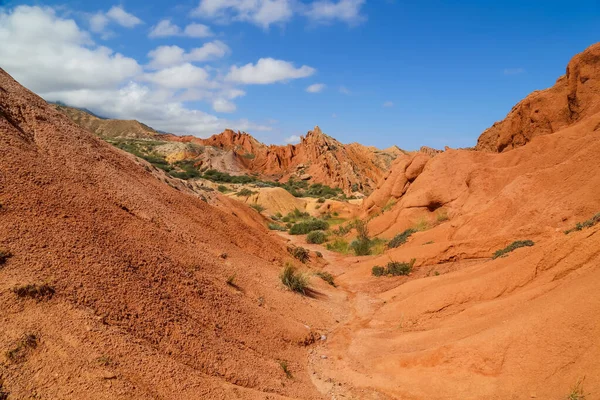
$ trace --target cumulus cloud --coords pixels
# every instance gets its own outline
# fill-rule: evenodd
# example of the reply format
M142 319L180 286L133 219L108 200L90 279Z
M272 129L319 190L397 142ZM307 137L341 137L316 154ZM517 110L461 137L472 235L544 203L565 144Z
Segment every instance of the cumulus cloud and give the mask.
M313 84L307 87L306 90L307 92L312 93L318 93L322 91L326 86L327 85L320 83L316 83L318 84Z
M131 28L143 23L139 18L132 14L125 11L122 7L118 6L113 6L106 14L106 16L120 25L124 27Z
M295 144L299 143L301 139L300 137L296 135L293 135L288 137L284 140L286 144Z
M383 107L389 108L394 106L394 103L391 101L387 101L383 103Z
M235 111L236 109L236 105L232 102L225 99L217 99L213 101L213 107L214 111L224 113L230 113Z
M19 6L12 12L0 11L0 60L2 60L2 67L30 89L38 93L42 93L59 90L69 90L113 86L139 74L143 70L135 59L126 57L103 46L94 46L88 34L80 29L73 20L59 19L51 8Z
M179 26L174 24L168 19L164 19L154 26L149 34L149 38L155 38L179 36L184 36L196 38L201 38L213 36L212 32L208 26L202 24L194 23L187 25L183 31Z
M205 62L223 57L231 51L226 44L220 41L214 41L212 42L206 43L201 47L193 49L186 53L185 50L178 46L160 46L148 53L148 56L151 60L149 65L153 68L157 68L166 67L187 62Z
M50 93L47 95L54 100L58 100L84 107L114 118L128 119L132 118L141 121L157 129L170 132L206 137L219 132L227 128L246 131L267 131L272 129L266 125L253 123L247 120L241 120L233 121L222 119L199 110L189 109L179 102L171 102L165 103L163 95L152 90L147 86L132 82L122 88L115 90L81 90L65 92Z
M202 38L209 37L214 35L209 27L205 25L197 23L194 23L187 25L184 31L184 35L190 37L198 38Z
M292 0L201 0L197 8L192 11L192 16L215 20L222 23L226 23L232 21L244 21L252 23L266 29L271 25L288 21L293 15Z
M145 79L165 88L176 89L181 89L202 86L210 86L209 75L204 69L188 63L180 65L166 68L153 73L146 74Z
M268 124L258 124L245 120L230 121L187 106L183 97L207 100L214 108L229 112L236 105L226 104L235 98L245 95L243 91L223 82L216 82L206 69L195 66L188 62L148 72L135 60L94 43L88 33L80 29L74 20L60 17L51 7L40 7L20 6L13 9L0 9L0 58L3 68L22 84L50 101L62 101L73 106L84 107L111 118L136 119L161 130L204 137L219 132L227 127L247 131L262 131L271 129ZM163 54L163 60L180 57L176 48L171 55ZM197 58L206 53L195 54Z
M315 69L305 65L297 68L291 63L286 61L269 58L260 58L256 64L249 63L241 67L232 66L226 78L228 81L246 84L268 84L295 79L304 78L310 76L315 73Z
M312 2L305 11L305 15L310 19L316 22L325 23L337 20L351 24L357 24L363 22L367 18L361 14L361 8L364 4L366 0L341 0L337 1L323 0Z

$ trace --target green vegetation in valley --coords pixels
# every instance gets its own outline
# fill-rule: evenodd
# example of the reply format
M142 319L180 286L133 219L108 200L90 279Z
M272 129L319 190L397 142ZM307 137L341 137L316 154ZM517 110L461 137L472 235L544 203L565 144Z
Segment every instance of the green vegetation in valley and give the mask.
M519 248L523 247L527 247L534 246L534 242L530 240L525 240L523 241L516 241L510 244L510 245L503 249L498 250L493 254L492 258L494 259L507 256L507 254Z
M283 284L291 290L302 294L306 296L306 292L309 287L308 277L304 274L297 271L295 267L291 263L286 263L280 275L280 279Z
M393 276L404 276L409 275L412 271L414 264L416 260L412 259L409 263L404 262L390 261L385 267L379 266L374 266L372 269L372 275L379 277L380 276L390 275Z
M599 223L600 221L600 213L598 213L591 218L583 222L577 223L576 226L564 232L566 233L564 234L568 234L575 231L580 231L584 229L585 228L589 228Z

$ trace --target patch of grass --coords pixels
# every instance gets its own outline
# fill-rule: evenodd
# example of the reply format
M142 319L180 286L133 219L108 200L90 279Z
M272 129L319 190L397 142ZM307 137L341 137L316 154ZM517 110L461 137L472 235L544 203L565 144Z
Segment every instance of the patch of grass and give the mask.
M279 363L286 376L288 379L292 379L293 377L293 376L290 370L286 361L280 361Z
M230 191L227 187L223 185L219 185L217 189L218 191L222 193L226 193Z
M106 366L105 367L109 366L113 364L113 360L108 356L105 355L100 357L99 356L96 360L95 358L95 362L102 366Z
M287 228L284 226L274 223L270 223L269 222L268 227L270 230L281 231L287 231Z
M354 252L356 256L363 256L371 254L371 240L369 237L368 226L367 222L358 219L354 221L353 225L357 232L357 237L350 245L350 247Z
M348 254L350 250L348 241L342 238L336 238L333 242L329 242L325 245L328 250L343 254Z
M436 215L436 220L439 224L440 223L444 222L450 219L449 218L447 211L442 209L443 210L439 210Z
M251 153L247 153L243 155L244 158L249 159L251 160L256 158L255 154Z
M299 246L294 246L296 247L288 247L288 251L293 257L297 259L303 263L306 263L309 259L309 250Z
M238 286L235 283L236 274L233 274L229 276L226 281L227 285L234 287Z
M494 259L507 256L507 254L519 248L524 247L529 247L534 245L535 243L533 241L529 240L526 240L522 241L516 241L510 244L510 245L503 249L498 250L493 254L492 259Z
M598 213L591 218L583 222L579 223L577 223L575 227L565 231L565 235L575 231L580 231L586 228L592 227L600 222L600 213Z
M1 265L5 264L9 257L10 258L12 255L13 254L9 251L4 249L0 249L0 265Z
M387 273L393 276L399 276L408 275L412 272L413 266L416 260L417 259L412 259L409 263L403 262L390 261L387 265L386 270L387 268Z
M325 203L326 199L322 197L320 197L317 201L317 202L323 204L321 203Z
M236 175L231 175L225 172L221 172L213 169L209 169L203 173L202 178L215 182L245 184L251 183L256 181L257 179L254 177L246 175L234 176Z
M426 217L421 217L417 222L415 226L415 229L418 231L424 231L429 229L430 228L430 224Z
M397 202L396 200L392 199L390 199L387 203L382 209L382 213L384 213L387 211L391 210Z
M292 291L300 293L306 296L306 291L309 287L308 282L308 278L305 274L298 272L294 266L290 263L286 263L280 275L281 282Z
M387 240L380 238L373 238L370 243L371 247L371 254L374 255L380 255L384 253L387 246Z
M317 251L315 253L318 258L323 258L323 254L321 252Z
M407 239L413 234L417 232L417 229L413 228L410 228L397 235L392 239L390 240L388 244L388 248L396 248L405 243L406 243Z
M330 227L327 222L322 220L316 219L310 220L296 223L291 227L289 233L292 235L308 234L309 232L321 230L321 231L326 230Z
M324 271L320 271L315 274L315 275L319 277L323 280L329 284L334 287L336 287L335 280L334 282L334 277L329 273Z
M374 266L372 269L372 275L377 276L377 277L386 275L397 276L405 276L409 275L412 271L416 259L412 259L409 263L404 262L390 261L385 267L379 266Z
M583 382L584 378L578 380L576 384L572 387L570 392L565 398L565 400L584 400L586 399L586 395L583 388Z
M265 210L265 207L257 203L253 204L251 204L250 207L257 211L259 213L260 213Z
M326 235L324 231L318 230L320 231L313 231L309 233L308 234L306 239L307 243L312 244L320 244L324 243L326 239Z
M14 287L12 290L18 297L25 298L33 298L38 300L45 299L50 299L55 293L55 289L51 286L47 284L43 284L39 285L35 284L29 284L27 285Z
M12 362L19 362L24 360L28 352L33 349L37 348L39 339L35 334L24 334L18 342L15 347L6 352L6 357Z
M236 196L241 197L248 197L256 193L256 192L249 190L251 189L243 188L235 194Z

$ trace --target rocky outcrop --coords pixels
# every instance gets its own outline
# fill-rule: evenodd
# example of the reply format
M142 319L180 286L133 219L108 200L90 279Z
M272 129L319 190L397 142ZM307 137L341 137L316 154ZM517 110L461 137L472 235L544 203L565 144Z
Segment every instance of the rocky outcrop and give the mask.
M480 135L476 148L478 150L500 152L507 151L527 144L534 137L553 133L600 111L600 100L598 94L600 87L600 43L590 47L583 52L574 56L567 66L566 75L560 77L552 88L533 92L514 107L503 121L497 122Z

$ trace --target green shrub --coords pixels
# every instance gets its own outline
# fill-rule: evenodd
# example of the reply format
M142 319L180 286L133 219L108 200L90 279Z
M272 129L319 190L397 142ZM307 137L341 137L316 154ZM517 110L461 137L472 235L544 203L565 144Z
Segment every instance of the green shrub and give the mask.
M337 238L332 242L326 243L326 247L328 250L344 254L348 254L349 250L349 245L347 241L345 239L341 238Z
M48 299L52 297L55 292L54 288L47 284L43 284L39 285L35 284L28 284L30 285L19 286L12 289L15 294L19 297L26 297L30 298L41 299L45 298Z
M265 210L265 207L257 203L253 204L251 204L250 207L257 211L259 213L260 213Z
M293 257L297 259L303 263L307 262L309 259L309 250L299 246L294 246L296 247L288 247L288 251Z
M256 192L250 190L246 188L243 189L236 193L236 196L241 197L248 197L256 193Z
M387 267L377 266L372 267L372 275L377 276L377 277L386 275L397 276L404 276L409 275L412 271L416 259L411 259L410 263L393 261L388 262Z
M413 228L410 228L395 236L388 244L388 248L396 248L405 243L406 243L407 239L413 234L417 232L417 230Z
M0 265L3 265L12 255L10 252L10 251L4 249L0 249Z
M307 243L312 244L321 244L325 242L326 238L325 232L321 231L311 231L307 236Z
M279 363L287 378L290 379L294 377L288 367L288 365L286 361L280 361Z
M38 337L34 334L24 334L14 348L11 349L6 352L6 357L12 362L19 362L24 361L28 353L33 349L37 348L38 344Z
M327 230L329 227L328 223L325 221L317 219L312 219L314 220L305 221L294 224L290 229L290 234L294 235L307 234L310 232L320 230Z
M270 230L281 231L287 231L287 228L284 226L278 224L272 223L271 222L268 226L268 227Z
M529 247L534 245L535 243L533 241L529 240L524 240L526 241L516 241L510 244L510 245L503 249L498 250L493 254L492 259L495 259L500 257L504 257L510 252L522 247Z
M227 173L218 171L213 169L209 169L203 173L202 178L215 182L231 183L244 184L255 182L257 178L250 176L246 175L234 176Z
M588 228L593 226L600 222L600 213L598 213L591 218L581 223L577 223L575 227L566 231L565 230L565 234L568 234L575 231L580 231L584 229L584 228Z
M319 203L325 203L326 199L322 197L321 197L316 201Z
M252 160L253 159L255 159L255 154L251 153L247 153L243 155L244 158Z
M387 264L386 271L388 275L396 276L409 275L412 270L414 264L416 260L412 259L410 263L391 261Z
M440 210L436 215L436 219L438 223L440 223L448 220L449 218L448 214L446 210Z
M229 190L226 186L222 185L219 185L217 189L218 189L219 192L223 193L227 193Z
M287 262L280 275L281 282L287 287L291 290L305 295L308 288L308 277L304 274L297 272L294 266Z
M359 238L351 242L350 247L354 252L356 256L363 256L370 255L371 253L371 241L367 238L368 239L363 238Z
M323 280L329 284L334 287L336 287L335 280L334 282L334 277L329 273L324 271L320 271L315 274L315 275L319 277Z
M323 258L323 254L321 252L317 251L315 253L318 258Z

